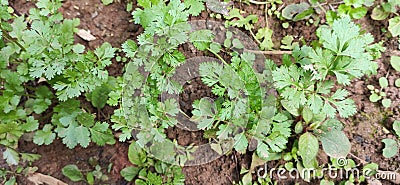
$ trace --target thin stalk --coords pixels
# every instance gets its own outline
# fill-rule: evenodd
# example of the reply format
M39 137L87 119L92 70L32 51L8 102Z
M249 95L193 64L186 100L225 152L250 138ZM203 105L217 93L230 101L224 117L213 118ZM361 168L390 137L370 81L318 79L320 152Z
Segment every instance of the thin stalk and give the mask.
M269 4L269 2L261 2L253 0L249 0L249 2L255 4L260 5Z
M24 51L26 51L26 49L16 40L9 35L9 33L2 28L0 27L1 32L2 30L3 36L3 37L7 39L9 41L14 43L18 46Z
M288 54L292 54L292 51L275 50L269 51L265 51L251 50L245 49L245 51L252 53L258 54L271 55L279 55Z

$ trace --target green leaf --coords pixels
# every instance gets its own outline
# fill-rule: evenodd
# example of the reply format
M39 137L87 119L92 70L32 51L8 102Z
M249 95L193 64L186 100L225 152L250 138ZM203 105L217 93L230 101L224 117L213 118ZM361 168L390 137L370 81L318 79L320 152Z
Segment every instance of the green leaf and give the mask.
M386 98L382 100L382 104L385 108L389 108L390 107L392 102L391 99L386 99Z
M395 85L396 87L400 87L400 78L399 78L395 80Z
M192 42L196 48L202 51L204 51L208 49L214 38L213 32L210 30L198 30L193 32L189 35L189 39L191 43Z
M285 7L282 11L282 16L286 19L297 21L298 20L304 19L307 17L305 16L304 16L295 20L294 19L297 15L302 13L308 10L310 6L308 3L306 3L302 2L304 3L295 4L291 4Z
M125 180L130 182L131 181L137 176L139 172L139 168L131 166L132 167L127 167L123 169L122 169L120 173L122 177L124 177Z
M33 142L38 145L44 145L42 144L48 145L52 143L56 136L56 134L52 132L52 130L53 126L51 124L47 124L42 128L44 129L36 131L33 140Z
M190 14L194 16L198 16L204 9L205 11L204 1L206 0L185 0L184 2L185 6L188 10L189 14Z
M108 84L104 84L100 86L95 88L90 94L87 94L88 99L89 99L94 107L101 109L105 106L107 102L108 96L112 89L110 88Z
M138 45L132 40L129 39L125 41L122 45L122 47L121 45L123 51L125 52L127 57L134 58L138 47Z
M398 152L398 144L395 140L391 139L384 139L381 141L385 144L385 148L383 150L383 156L386 158L390 158L395 156Z
M203 98L199 100L201 101L195 101L193 105L194 110L192 111L193 115L191 119L190 120L194 122L198 123L197 128L204 130L209 129L211 128L214 122L214 118L216 115L215 110L216 112L217 106L216 108L215 102L211 102L208 98Z
M159 175L155 173L149 172L147 176L149 184L160 185L162 185L163 184L162 177Z
M400 138L400 121L396 120L395 120L393 124L393 129L395 132L398 138Z
M91 140L90 139L90 134L89 130L85 127L81 125L82 126L77 127L73 130L75 130L76 141L84 148L86 148L89 144Z
M397 17L394 17L390 19L389 20L389 24L388 29L394 38L395 37L400 35L400 16L395 16Z
M7 164L12 165L18 165L18 164L20 160L20 158L18 152L13 149L9 148L7 148L3 153L3 159L5 159L7 163Z
M400 72L400 56L391 56L390 62L392 67L397 71Z
M385 88L388 87L389 84L387 78L385 77L380 77L379 79L379 83L381 88Z
M318 151L319 147L318 140L314 135L308 132L306 132L300 136L298 146L299 144L299 154L302 158L303 160L303 164L305 164L309 163L316 158Z
M236 151L240 152L241 153L245 153L246 150L248 145L248 141L245 135L245 132L242 132L242 133L235 135L234 139L235 141L234 147Z
M101 122L96 122L96 123L91 129L90 127L91 138L93 142L100 146L105 146L103 145L108 144L110 145L115 144L116 140L115 142L114 136L109 128L109 124L105 122L99 123Z
M269 50L273 49L274 45L272 38L273 32L273 30L266 27L259 29L256 35L256 40L257 38L260 42L261 40L260 48L263 50Z
M320 181L320 185L335 185L335 183L334 182L327 180L323 179Z
M143 165L147 158L146 154L140 146L135 142L134 142L129 145L128 154L128 158L131 163L139 166Z
M76 165L71 165L73 164L69 165L68 165L63 168L62 167L62 172L64 176L68 177L71 181L76 182L80 181L84 179L83 175L79 169Z
M111 4L112 2L113 4L113 0L101 0L104 5L106 5L106 6Z
M351 147L350 141L348 139L344 132L339 130L335 129L327 132L325 132L319 136L319 140L321 141L323 148L323 149L328 156L335 158L345 158L350 151Z
M382 97L375 93L374 93L370 95L369 100L372 102L378 102Z
M308 107L304 107L302 112L302 116L304 120L307 124L311 122L309 121L311 121L313 117L313 113L312 112Z
M87 172L86 179L89 185L93 185L95 180L94 178L95 178L93 174L93 172L89 172L88 174Z
M371 18L374 20L383 20L387 18L390 14L389 12L384 11L383 7L381 6L376 6L373 10L371 14Z

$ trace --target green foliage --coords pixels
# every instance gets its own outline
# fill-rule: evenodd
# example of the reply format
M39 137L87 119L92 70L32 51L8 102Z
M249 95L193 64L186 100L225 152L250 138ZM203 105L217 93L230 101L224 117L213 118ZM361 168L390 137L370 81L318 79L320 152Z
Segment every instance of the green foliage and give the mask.
M123 169L120 173L125 180L130 181L134 181L135 184L143 184L145 185L150 184L159 185L164 184L173 185L177 184L178 185L184 185L184 176L180 167L166 164L166 163L156 160L148 156L144 150L135 142L130 144L128 152L128 160L135 166L130 166ZM156 169L151 171L151 168Z
M67 165L62 168L62 174L67 177L72 181L74 182L85 181L90 185L94 185L96 181L99 182L107 181L109 179L107 175L102 172L102 168L101 167L95 159L91 157L88 162L95 169L91 170L82 170L80 169L74 164Z
M79 144L80 145L85 148L88 146L91 141L101 146L108 144L114 144L115 142L114 136L109 128L109 124L104 122L95 122L92 114L83 111L80 107L80 102L76 100L69 100L65 102L62 102L54 108L54 113L52 117L52 124L46 124L43 129L36 132L34 136L34 143L40 145L45 144L47 145L53 142L57 133L58 137L62 138L63 143L67 145L68 148L73 148Z
M347 98L348 92L342 89L335 92L330 92L336 82L326 79L330 76L335 76L338 84L349 85L351 79L360 77L365 74L375 73L377 64L372 61L371 52L367 52L366 49L373 40L370 34L360 35L360 29L353 23L351 23L349 18L342 18L334 22L331 28L327 27L321 27L318 31L323 48L313 48L306 46L299 48L295 48L293 55L296 62L300 64L300 68L288 60L280 67L273 71L273 77L276 87L284 99L281 102L283 106L296 116L303 107L308 107L315 114L324 114L328 117L334 118L337 111L340 116L345 118L355 114L355 106L353 101Z
M400 35L400 16L395 16L397 17L394 17L390 19L389 20L389 24L388 29L394 38L395 37Z
M390 158L395 156L398 152L399 147L398 147L399 145L396 140L392 139L384 139L381 141L385 144L385 148L383 150L383 156L387 158Z
M303 162L297 164L301 167L318 167L316 157L319 146L318 141L321 141L323 149L328 156L336 158L345 157L350 151L351 146L349 140L342 130L343 128L342 123L334 119L338 113L340 117L346 118L355 114L356 110L353 100L347 98L349 92L342 88L333 91L334 85L340 85L345 86L350 84L350 80L354 78L359 78L367 74L376 74L377 64L372 61L379 56L382 50L382 43L372 44L374 38L369 34L362 34L359 27L350 21L350 17L345 17L334 20L331 27L325 26L321 26L317 31L321 47L315 46L314 48L306 46L299 47L295 47L292 56L284 56L283 61L281 66L273 65L272 77L276 88L281 98L280 102L282 106L295 117L300 117L301 121L296 124L295 129L296 133L301 134L298 143L298 152ZM386 84L382 80L382 85Z
M108 5L112 4L113 2L113 0L102 0L102 3L107 6Z
M394 121L393 125L393 129L395 132L395 133L399 139L400 137L400 121L396 121L398 120Z
M76 165L68 165L64 167L63 167L62 171L63 175L67 176L70 180L75 182L80 181L84 178L83 175L79 169Z
M302 2L303 3L295 4L291 4L285 7L282 11L282 16L286 19L290 20L297 21L309 18L314 12L314 10L308 3Z
M400 2L395 0L389 0L386 2L381 2L378 6L374 7L373 12L372 10L371 18L375 20L383 20L387 18L390 14L391 13L396 13L398 5L399 6L400 6Z
M382 104L385 108L389 108L391 105L391 100L386 97L387 96L385 92L383 92L383 89L388 87L388 81L386 77L382 77L378 79L380 80L379 81L380 89L375 89L375 87L371 85L367 85L367 88L370 90L371 94L369 98L370 101L373 102L377 102L380 100L382 100Z

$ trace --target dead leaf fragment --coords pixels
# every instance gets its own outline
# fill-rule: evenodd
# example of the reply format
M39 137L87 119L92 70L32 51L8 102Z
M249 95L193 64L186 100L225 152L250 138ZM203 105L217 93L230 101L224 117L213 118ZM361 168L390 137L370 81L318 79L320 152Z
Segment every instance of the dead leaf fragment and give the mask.
M45 184L54 185L68 185L68 184L61 181L51 176L46 175L39 173L33 173L28 176L28 180L35 184L36 185L41 185Z
M83 29L79 29L77 33L77 35L86 41L91 41L96 40L96 37L95 37L90 33L91 32Z

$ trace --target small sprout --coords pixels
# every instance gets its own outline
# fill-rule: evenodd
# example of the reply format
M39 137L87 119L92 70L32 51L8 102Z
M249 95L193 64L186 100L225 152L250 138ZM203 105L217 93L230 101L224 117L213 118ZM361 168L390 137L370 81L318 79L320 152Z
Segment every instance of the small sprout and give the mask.
M373 85L367 85L367 88L372 91L375 89Z
M369 100L372 102L378 102L382 97L377 94L374 93L370 95Z
M385 108L389 108L391 105L391 100L389 99L384 99L382 100L382 104Z
M284 22L283 24L282 22L282 27L286 29L289 27L289 23L288 22Z
M395 80L395 85L396 87L400 87L400 78Z
M385 88L388 87L388 82L387 78L383 77L382 77L380 78L379 79L379 84L381 88Z
M398 56L391 56L390 62L392 67L397 71L400 72L400 57Z

